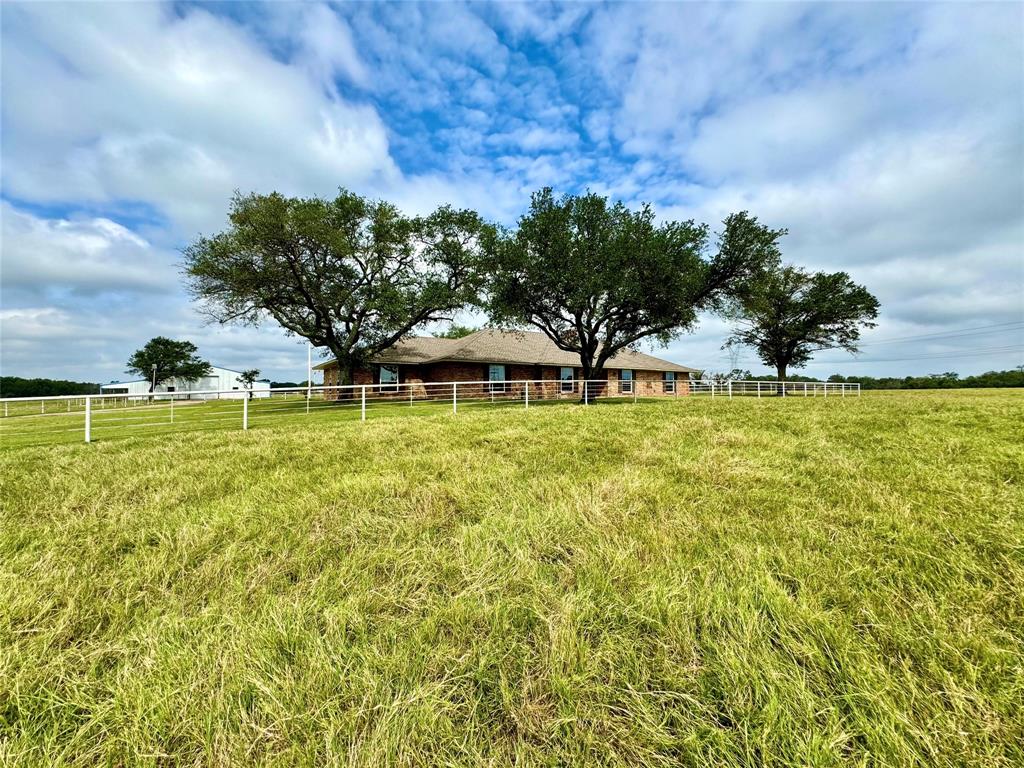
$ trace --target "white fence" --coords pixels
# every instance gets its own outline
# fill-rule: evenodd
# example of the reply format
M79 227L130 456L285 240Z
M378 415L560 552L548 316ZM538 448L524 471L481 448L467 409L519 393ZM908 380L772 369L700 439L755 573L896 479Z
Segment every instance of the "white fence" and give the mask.
M845 397L849 395L860 396L862 386L858 383L771 381L723 381L719 382L699 380L689 382L691 394L725 397L741 396L758 397L825 397L832 396Z
M528 408L559 402L574 401L586 406L605 401L618 402L652 398L711 397L819 397L860 395L860 385L819 382L725 382L603 379L599 380L538 380L419 382L272 389L255 391L256 399L239 398L236 390L215 390L164 394L142 402L136 394L1 398L0 439L6 444L58 442L167 431L219 427L248 429L251 423L268 423L283 417L328 413L366 420L369 413L409 414L409 409L457 413L465 409L505 406Z

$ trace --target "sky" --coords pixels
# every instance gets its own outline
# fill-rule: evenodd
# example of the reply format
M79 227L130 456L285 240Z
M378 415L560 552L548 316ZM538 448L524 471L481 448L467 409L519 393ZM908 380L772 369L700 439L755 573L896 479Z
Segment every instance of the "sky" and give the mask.
M1024 362L1024 3L553 4L41 3L4 2L0 8L0 247L0 368L3 374L104 382L122 379L128 355L156 334L192 340L211 363L235 369L257 368L274 381L305 379L306 344L269 323L257 328L209 325L188 298L180 271L181 249L197 236L222 231L233 191L331 196L341 186L421 214L447 202L513 226L535 190L548 185L560 193L598 192L633 206L649 201L661 220L695 219L716 227L728 213L745 209L772 227L785 227L784 259L812 269L847 272L881 300L878 327L865 332L861 354L823 351L800 374L899 375L1007 369ZM722 351L729 327L717 317L704 317L695 331L653 353L699 369L767 371L750 351Z

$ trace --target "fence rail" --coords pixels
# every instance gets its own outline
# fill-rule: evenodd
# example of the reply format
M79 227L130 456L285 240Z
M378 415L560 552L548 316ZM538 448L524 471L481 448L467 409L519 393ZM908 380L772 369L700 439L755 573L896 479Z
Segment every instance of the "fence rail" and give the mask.
M654 380L534 380L417 382L278 388L253 391L253 397L239 397L238 390L214 390L175 393L51 396L28 398L1 398L0 437L6 443L61 442L117 435L142 434L197 428L249 428L251 422L328 413L366 421L369 412L408 413L410 408L439 412L502 406L529 407L569 401L590 405L600 401L634 401L651 398L710 397L819 397L860 395L860 385L826 382L789 382Z

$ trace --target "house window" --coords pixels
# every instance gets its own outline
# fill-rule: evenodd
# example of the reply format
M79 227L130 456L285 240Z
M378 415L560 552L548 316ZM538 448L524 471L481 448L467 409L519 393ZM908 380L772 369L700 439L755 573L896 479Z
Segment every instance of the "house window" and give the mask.
M488 368L489 392L506 392L506 369L505 365L495 364L491 364Z
M575 390L574 375L574 368L570 367L562 367L560 370L561 392L572 392Z
M381 365L379 368L379 375L380 391L397 391L399 380L398 367L394 365Z
M632 370L620 370L620 393L632 393L634 384L634 375Z
M165 390L169 393L174 392L176 391L176 387L172 386L168 386Z
M674 393L676 390L676 372L666 371L663 375L663 385L665 393Z

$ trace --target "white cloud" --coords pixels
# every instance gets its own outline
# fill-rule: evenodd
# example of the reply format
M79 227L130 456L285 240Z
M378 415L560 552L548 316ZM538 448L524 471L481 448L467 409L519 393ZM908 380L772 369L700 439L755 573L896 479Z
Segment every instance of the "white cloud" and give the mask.
M238 25L194 8L179 17L167 7L144 3L92 5L47 4L7 6L4 13L4 178L6 194L39 201L145 201L159 207L187 234L220 225L232 189L280 190L290 193L330 193L340 185L377 185L400 176L389 154L386 128L374 109L324 92L306 68L278 62ZM359 69L343 45L334 50L316 34L331 32L323 25L315 35L305 26L314 56L327 65Z
M3 289L5 296L16 292L48 295L69 293L92 296L117 292L169 293L178 291L178 277L173 266L175 255L152 247L150 243L120 224L103 217L77 220L41 218L19 210L4 201L0 203Z
M883 299L882 325L868 337L925 332L1024 317L1024 75L1021 70L1024 8L1018 4L801 4L461 5L234 5L224 17L212 6L46 4L5 5L2 34L3 124L3 255L4 365L33 373L108 378L118 375L128 354L155 333L193 339L213 362L234 367L262 367L276 377L301 378L304 350L277 330L205 327L184 296L173 267L177 248L200 232L219 230L233 189L327 195L343 184L421 214L446 201L511 224L540 185L570 191L586 188L632 203L652 200L661 216L717 222L728 212L747 208L767 223L791 229L783 245L788 259L819 269L846 269ZM684 364L727 366L724 324L710 318L669 349ZM880 366L891 371L950 366L943 361Z

